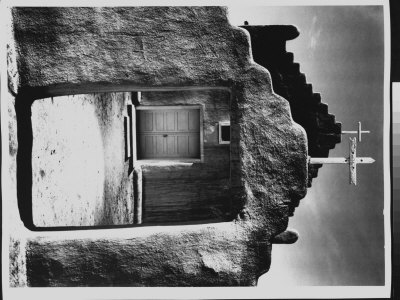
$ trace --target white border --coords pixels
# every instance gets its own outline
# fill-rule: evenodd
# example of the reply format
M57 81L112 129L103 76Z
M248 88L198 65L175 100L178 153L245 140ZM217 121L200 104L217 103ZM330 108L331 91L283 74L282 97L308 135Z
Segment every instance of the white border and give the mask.
M384 89L383 132L383 164L384 186L384 209L383 214L384 214L385 244L385 287L388 287L388 296L390 296L390 290L392 283L392 261L391 252L392 248L391 231L392 230L390 217L391 215L391 191L390 164L390 122L391 118L390 105L390 74L391 52L390 25L390 10L388 1L385 1L386 5L384 7Z
M10 192L7 187L10 186L10 179L8 175L9 169L9 143L8 112L8 106L5 100L8 89L7 74L7 68L6 45L2 42L0 49L0 70L1 74L0 87L1 97L0 97L1 131L1 157L2 161L1 174L1 187L2 199L1 203L2 217L2 255L1 259L2 267L2 284L3 294L5 299L6 292L10 290L8 287L9 285L9 240L10 236L7 230L7 225L5 221L5 213L7 210L4 205L10 197ZM0 1L0 11L1 37L1 41L7 41L6 29L7 30L6 24L9 19L10 21L10 15L7 10L6 11Z
M163 287L147 288L21 288L8 291L6 300L11 299L21 300L22 299L103 299L271 299L283 299L287 298L294 299L298 298L309 299L332 299L336 298L347 299L362 298L369 299L386 298L387 292L387 288L383 287L356 287L352 286L348 287L291 287L281 288L272 288L269 290L261 290L254 287L202 288L195 288L191 287L183 288L167 288Z
M8 288L8 243L7 224L3 223L2 247L3 253L2 261L3 289L4 299L139 299L188 299L208 298L213 299L230 298L234 299L247 298L314 298L381 298L390 296L391 280L390 190L389 134L390 120L389 94L390 66L390 23L389 0L358 0L322 1L309 0L305 1L285 0L247 0L244 5L283 6L299 6L316 5L320 6L337 5L347 6L352 5L384 5L385 58L384 85L384 141L383 145L384 155L384 199L385 253L385 286L379 287L292 287L284 289L271 287L268 291L253 287L221 288ZM166 0L162 2L158 0L119 0L112 3L108 0L73 0L67 3L60 0L35 0L28 2L24 0L2 0L0 4L0 17L2 24L2 36L4 36L5 23L7 19L6 6L131 6L138 5L142 6L163 5L224 5L243 5L242 2L225 0L207 1L193 0L189 2L182 0ZM8 140L7 105L5 101L1 101L2 160L2 187L8 182ZM7 73L5 44L3 44L0 51L1 59L1 96L3 100L7 92ZM7 199L7 190L2 188L2 193L3 199ZM6 211L2 203L3 217Z
M122 6L313 6L351 6L358 5L362 6L377 5L388 5L389 0L300 0L248 0L245 2L238 0L186 0L117 0L113 1L107 0L71 0L67 2L62 0L33 0L29 1L25 0L2 0L2 6L66 6L70 7L89 6L102 6L106 7L109 6L113 7Z

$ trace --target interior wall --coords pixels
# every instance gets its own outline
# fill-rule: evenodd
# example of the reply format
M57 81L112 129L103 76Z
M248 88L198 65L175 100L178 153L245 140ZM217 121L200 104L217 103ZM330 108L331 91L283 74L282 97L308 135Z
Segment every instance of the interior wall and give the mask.
M32 211L34 225L38 227L70 226L119 225L133 223L133 185L132 174L129 174L129 163L125 158L124 117L127 113L126 106L127 97L122 93L95 93L89 94L48 98L34 101L31 108L32 114Z
M211 220L224 220L230 216L230 144L219 144L218 135L218 127L219 121L230 121L230 93L225 90L210 90L192 91L170 91L142 92L140 105L171 105L201 105L203 109L203 137L204 157L203 161L188 164L158 165L143 165L143 223L202 221Z

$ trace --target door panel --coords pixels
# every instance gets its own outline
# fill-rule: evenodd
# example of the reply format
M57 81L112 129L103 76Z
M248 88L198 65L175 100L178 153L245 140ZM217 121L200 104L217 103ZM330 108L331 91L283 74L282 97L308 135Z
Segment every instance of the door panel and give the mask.
M192 110L194 111L189 111L189 119L188 123L189 129L190 131L194 131L198 132L199 130L200 121L199 119L199 115L198 111L196 111Z
M154 154L154 137L152 136L145 136L143 137L145 141L144 143L145 147L144 146L144 151L149 154L149 155Z
M176 154L176 137L174 136L168 136L167 139L167 156L174 155L175 152Z
M153 114L148 112L145 112L144 114L144 118L142 118L142 122L140 123L141 127L140 125L141 130L146 131L152 131L153 129Z
M189 112L185 110L182 110L177 112L177 117L178 131L188 131L189 129L188 123L189 119L189 117L188 119Z
M182 156L187 156L189 151L188 150L188 136L179 136L177 137L178 149L178 154Z
M139 159L156 159L179 158L200 158L200 109L170 109L164 110L160 109L150 110L145 110L138 110L137 114L138 118L138 147L139 151L138 156Z
M155 136L156 145L155 146L156 151L155 154L156 156L160 156L163 155L164 151L164 140L162 136L156 135L158 136Z
M189 138L189 155L195 157L199 157L200 155L200 150L199 135L195 134L197 135L190 135Z
M175 131L176 125L175 127L176 122L176 118L175 117L176 113L173 111L167 111L165 112L166 124L166 131Z
M155 131L164 131L164 113L162 112L156 112L154 113L155 125Z

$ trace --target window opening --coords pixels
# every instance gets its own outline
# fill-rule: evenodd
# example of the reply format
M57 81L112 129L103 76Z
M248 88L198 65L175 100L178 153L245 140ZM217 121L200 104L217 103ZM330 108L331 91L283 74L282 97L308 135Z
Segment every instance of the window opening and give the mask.
M223 122L219 122L219 143L222 144L230 144L230 123L229 121L225 121Z

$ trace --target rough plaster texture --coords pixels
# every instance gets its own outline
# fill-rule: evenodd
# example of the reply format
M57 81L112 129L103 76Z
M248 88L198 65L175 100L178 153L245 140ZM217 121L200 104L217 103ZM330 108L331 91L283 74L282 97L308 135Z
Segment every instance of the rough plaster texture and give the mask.
M247 36L241 31L231 29L224 10L215 8L165 7L143 7L129 8L120 7L114 8L13 8L14 31L17 41L19 81L16 85L20 90L44 87L44 91L65 93L68 86L75 85L69 92L73 93L74 89L83 85L87 88L92 84L101 84L104 88L127 84L146 87L155 86L172 86L225 85L234 78L231 70L241 71L249 61ZM37 68L39 62L41 69Z
M191 286L255 285L257 278L256 273L260 273L265 270L271 246L267 243L254 243L255 239L249 236L247 230L240 226L234 231L231 223L221 223L216 225L204 226L193 225L183 230L171 230L167 227L157 228L157 233L141 235L139 230L133 237L129 237L133 230L121 229L119 233L108 232L109 236L105 238L91 238L77 239L73 237L53 237L30 241L27 246L28 276L28 285L35 286ZM263 261L260 261L259 253L263 253Z
M294 54L286 51L286 41L298 37L299 33L296 27L291 25L284 25L250 26L240 26L245 29L250 33L252 48L252 52L254 61L268 69L271 75L274 91L281 96L288 100L294 121L301 125L306 131L308 142L308 154L312 157L328 157L329 150L334 148L336 144L341 142L341 123L336 123L334 115L328 113L328 108L327 104L321 102L321 94L313 92L312 84L307 83L305 74L300 72L300 64L294 61ZM308 185L311 186L312 178L317 177L318 169L323 166L321 165L310 165L308 171Z
M259 276L268 271L271 260L271 240L287 228L290 203L305 196L307 183L307 142L304 130L292 121L288 102L272 92L269 71L251 61L249 38L243 30L229 25L225 9L216 7L163 7L121 8L13 8L13 22L18 76L10 76L10 93L16 94L15 104L17 125L11 118L12 128L17 128L18 154L10 153L10 172L17 177L17 186L10 185L11 193L18 194L18 198L11 197L6 201L18 202L22 219L31 230L36 230L25 220L30 217L22 212L33 200L18 185L22 168L22 182L32 181L32 165L23 148L33 148L29 137L29 123L32 100L51 96L104 91L126 91L150 89L203 88L223 87L232 94L231 111L232 135L231 167L232 213L236 216L233 221L222 223L164 227L145 227L75 231L40 232L27 230L16 217L9 226L18 230L6 231L12 239L26 238L26 269L12 270L15 276L10 276L10 285L25 281L31 286L206 286L255 285ZM10 143L16 140L15 131L10 131Z
M34 225L39 227L58 226L77 226L133 224L133 174L129 172L129 162L125 160L124 115L126 115L126 101L123 93L101 93L93 94L47 98L35 101L32 105L32 132L33 136L32 157L32 208Z

